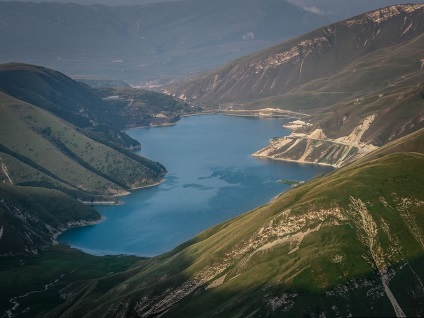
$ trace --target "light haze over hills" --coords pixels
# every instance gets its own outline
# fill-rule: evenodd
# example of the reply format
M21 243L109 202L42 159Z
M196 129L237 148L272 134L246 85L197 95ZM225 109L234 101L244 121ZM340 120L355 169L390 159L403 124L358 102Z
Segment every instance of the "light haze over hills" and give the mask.
M271 45L328 23L326 18L302 9L285 1L267 0L220 0L212 1L191 0L146 5L113 7L103 6L86 6L69 3L48 3L0 2L0 41L7 44L0 53L0 62L9 62L18 61L50 67L74 76L115 78L135 82L168 80L177 76L181 76L220 65L224 62Z
M131 120L147 107L130 90L120 104L108 104L87 86L51 69L18 63L0 65L0 248L0 316L17 317L275 317L424 316L424 54L424 4L384 8L317 29L281 44L231 62L192 81L180 82L171 93L189 100L200 105L221 106L220 110L263 112L284 110L299 118L291 142L275 136L264 156L284 160L330 164L340 154L361 154L361 159L343 162L337 170L304 183L299 183L267 204L207 230L169 252L152 258L92 257L63 246L49 247L57 234L71 226L88 224L100 218L97 213L77 200L99 199L160 181L166 171L162 165L138 156L128 150L137 146L131 138L116 129L116 119ZM223 0L211 1L191 0L131 7L84 6L75 4L0 2L0 40L3 44L0 57L42 59L63 69L88 71L83 75L125 77L166 80L211 66L230 57L227 50L248 43L240 54L293 35L292 30L302 25L306 29L335 17L331 14L322 17L320 7L336 8L336 1L296 1L298 6L275 0ZM134 73L128 72L140 56L152 58ZM357 146L380 147L364 155ZM155 102L155 115L164 109L163 102ZM171 96L148 95L162 101ZM133 39L139 39L143 45L137 47ZM129 110L117 113L118 106Z
M0 63L22 62L49 67L80 78L105 78L125 80L137 84L148 82L166 82L174 78L210 69L241 56L270 46L343 18L379 7L398 2L393 0L365 1L312 1L256 0L218 0L214 1L194 0L165 2L149 0L104 1L98 0L69 2L64 0L52 2L37 1L29 2L0 1L0 42L5 43L0 53ZM95 3L120 6L91 6Z

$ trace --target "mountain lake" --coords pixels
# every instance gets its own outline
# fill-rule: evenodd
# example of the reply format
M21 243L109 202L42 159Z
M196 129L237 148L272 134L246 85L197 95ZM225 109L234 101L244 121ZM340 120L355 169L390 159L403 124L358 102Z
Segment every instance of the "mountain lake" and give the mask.
M266 203L291 186L277 181L282 180L304 181L333 170L331 167L255 158L250 155L265 146L271 138L290 134L290 131L281 126L289 119L238 117L219 115L204 115L183 118L177 125L161 127L131 129L126 132L141 143L142 148L139 154L163 164L168 170L164 182L157 186L136 190L129 195L118 198L125 204L113 206L97 206L96 208L106 219L100 223L89 226L71 229L59 236L59 241L89 253L97 255L114 254L130 254L142 256L154 256L168 251L193 237L201 231Z

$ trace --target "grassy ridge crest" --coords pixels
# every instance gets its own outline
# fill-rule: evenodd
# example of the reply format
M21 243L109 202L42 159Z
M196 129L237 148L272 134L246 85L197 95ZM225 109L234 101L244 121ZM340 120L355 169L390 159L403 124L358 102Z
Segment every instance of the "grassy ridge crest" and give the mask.
M412 135L379 150L379 155L342 168L326 176L315 179L288 191L272 202L208 230L172 251L142 264L129 278L111 285L102 283L77 304L69 300L59 310L66 310L66 316L81 315L86 317L105 316L112 314L151 316L162 314L167 317L194 315L201 317L222 316L293 316L314 315L359 316L394 315L397 306L407 315L420 315L422 311L424 291L419 285L424 275L422 268L424 258L424 201L422 181L424 177L424 155L420 142L424 129ZM410 152L392 152L403 144Z

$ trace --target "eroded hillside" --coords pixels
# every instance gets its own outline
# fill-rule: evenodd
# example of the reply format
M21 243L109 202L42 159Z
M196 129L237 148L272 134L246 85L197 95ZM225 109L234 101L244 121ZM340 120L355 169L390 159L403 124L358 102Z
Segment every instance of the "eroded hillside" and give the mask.
M266 50L241 58L218 69L184 82L177 83L169 88L170 93L188 100L201 102L246 104L259 99L302 91L302 86L307 84L316 91L325 83L336 85L331 79L349 70L353 73L349 78L353 81L338 83L339 89L332 92L320 91L320 93L347 94L353 91L362 92L358 89L370 84L373 88L385 87L389 81L407 74L420 71L422 56L416 52L423 46L417 43L417 47L411 52L409 62L406 56L396 56L395 52L383 52L389 49L399 49L422 35L424 28L420 22L424 14L424 4L399 5L376 10L314 31ZM383 59L400 59L403 63L392 64L390 70L383 70L391 65L383 62L372 64L365 57L378 53ZM315 108L319 109L319 105L311 105L307 109L298 107L304 111ZM362 82L367 78L371 83ZM286 108L283 103L279 108ZM382 81L377 81L378 75Z
M167 254L157 257L133 270L129 280L121 276L99 280L98 285L82 298L77 289L68 289L70 297L52 316L60 312L65 316L128 316L151 317L159 315L178 317L186 315L207 316L301 316L305 315L346 316L422 316L424 293L422 264L424 252L424 200L422 187L424 160L423 152L393 152L394 148L415 146L415 151L420 149L424 131L420 130L417 134L380 149L376 159L372 157L297 187L283 194L271 203L204 232ZM118 282L109 286L111 280Z
M421 21L424 16L424 4L391 6L367 13L320 29L272 48L235 61L213 72L207 73L193 80L178 83L168 91L193 103L220 103L220 109L231 109L231 114L241 109L254 110L260 114L268 109L282 109L305 122L301 125L291 125L295 132L288 137L274 138L267 147L257 151L254 155L275 159L342 166L387 143L424 127L423 71L424 37Z

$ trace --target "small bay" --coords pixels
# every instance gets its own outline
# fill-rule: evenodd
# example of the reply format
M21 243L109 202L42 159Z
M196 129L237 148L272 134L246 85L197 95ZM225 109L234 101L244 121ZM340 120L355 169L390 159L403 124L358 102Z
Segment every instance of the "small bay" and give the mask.
M234 117L221 115L184 117L178 125L172 126L138 129L132 129L126 132L141 143L142 148L139 154L163 164L169 171L163 183L158 186L136 190L129 195L119 198L125 204L116 206L100 206L95 208L106 218L103 222L90 226L72 229L59 236L59 241L92 254L100 255L111 254L131 254L145 256L153 256L168 251L206 229L266 203L291 186L277 182L281 179L299 181L305 181L317 175L329 172L332 168L323 166L261 159L250 156L253 152L265 146L271 138L288 134L291 132L281 127L287 119Z

